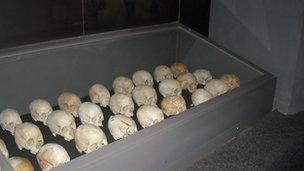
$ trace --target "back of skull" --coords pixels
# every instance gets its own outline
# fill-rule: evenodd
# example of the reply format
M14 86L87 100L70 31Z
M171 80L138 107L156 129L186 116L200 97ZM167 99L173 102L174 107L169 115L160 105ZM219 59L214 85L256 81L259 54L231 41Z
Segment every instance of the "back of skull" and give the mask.
M157 101L157 95L156 91L153 87L149 86L139 86L135 87L132 93L133 98L135 102L138 106L145 105L145 104L156 105Z
M131 118L127 117L123 115L113 115L115 116L111 116L108 121L108 127L112 136L116 140L126 137L129 135L134 134L136 131L137 133L137 127L135 121Z
M133 83L137 86L144 85L149 86L153 86L153 84L154 84L152 75L147 71L143 70L138 70L140 71L136 71L133 75L132 77Z
M151 126L164 120L164 115L161 109L156 106L152 105L142 105L137 111L137 117L140 124L143 128L145 128Z
M132 98L124 94L118 93L116 94L114 94L110 99L110 106L109 104L111 111L115 114L121 114L125 115L129 117L133 116L134 106L134 104Z
M180 62L177 62L173 64L172 63L171 70L175 78L177 78L179 75L184 73L188 73L189 70L188 69L186 65Z
M97 105L93 103L89 102L83 102L79 108L79 117L81 121L83 124L86 123L92 124L98 126L102 126L102 122L104 119L103 113L100 107Z
M8 131L13 135L14 135L15 127L20 124L22 123L22 121L19 114L16 110L12 109L4 109L0 114L0 124L3 130L7 130Z
M158 82L160 82L166 79L173 79L173 74L171 70L168 66L162 65L157 66L154 70L153 75L154 75L154 79Z
M1 138L0 140L0 153L2 153L7 159L9 156L8 151L5 143Z
M228 85L224 82L218 79L213 79L207 83L204 88L210 93L211 93L213 97L219 96L220 95L226 93L229 89Z
M32 117L35 121L39 121L44 123L45 126L46 124L46 120L49 114L53 112L53 110L50 104L50 103L45 100L41 99L37 99L33 101L32 101L29 108L30 108L30 112Z
M27 159L22 157L18 157L14 156L14 157L9 158L9 160L8 160L14 171L34 171L34 168L31 162Z
M115 93L120 93L130 96L132 95L132 92L134 88L134 84L133 84L132 80L126 77L121 76L116 78L115 78L112 84L113 89Z
M201 89L197 89L191 96L191 99L194 106L196 106L209 100L214 97L209 93L209 92L204 89L200 88Z
M109 105L110 95L110 93L107 88L103 85L99 84L96 84L92 86L89 90L89 94L90 98L93 103L99 103L101 107L102 106L105 107Z
M67 112L71 113L74 117L78 117L78 109L81 104L81 100L80 99L76 94L68 92L64 92L66 93L62 93L58 98L58 104L61 110L67 111Z
M15 138L15 141L19 149L24 149L22 148L29 150L32 154L36 154L41 147L44 143L44 140L41 132L39 128L35 125L31 123L26 122L22 124L16 126L14 138Z
M212 75L211 74L208 70L203 69L199 69L195 71L194 70L193 74L196 78L199 84L203 85L207 85L205 84L212 79Z
M184 89L188 89L188 91L192 93L197 89L198 83L196 77L191 73L186 73L182 74L177 77L177 81L179 82L183 90Z
M82 152L89 153L102 147L108 144L107 139L104 133L99 127L89 124L81 124L76 130L75 137L75 141L77 150L81 153Z
M74 117L71 114L61 110L56 110L50 114L47 120L47 125L55 137L57 134L63 136L65 140L70 141L68 140L74 139L74 134L76 129L76 125Z
M180 96L182 92L182 89L180 84L177 80L171 79L168 79L161 81L159 85L159 90L160 94L164 97L169 96L176 95Z

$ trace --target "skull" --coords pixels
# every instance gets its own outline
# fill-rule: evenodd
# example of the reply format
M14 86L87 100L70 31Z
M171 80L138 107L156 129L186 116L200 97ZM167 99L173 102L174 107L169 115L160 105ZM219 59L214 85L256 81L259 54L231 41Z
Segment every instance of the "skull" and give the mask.
M46 171L51 170L51 169L68 162L70 161L70 157L67 152L63 147L58 144L50 143L48 143L41 147L41 148L37 154L36 157L39 165L42 170L42 171Z
M156 106L152 105L142 105L137 111L137 117L140 124L143 128L145 128L151 126L164 120L164 115L161 109Z
M223 81L218 79L213 79L207 83L204 88L214 97L218 96L227 92L229 89L228 85Z
M156 91L153 87L149 86L139 86L135 87L132 93L133 98L135 102L138 106L145 105L145 104L156 105L157 101L157 95Z
M82 124L76 129L75 138L76 147L79 152L82 153L82 152L89 153L102 147L108 144L107 139L104 133L99 127L89 124Z
M179 75L184 73L188 73L188 69L186 65L182 63L178 62L177 62L175 63L171 66L171 68L172 72L175 78L177 78Z
M2 153L7 159L9 156L8 151L5 143L1 138L0 140L0 153Z
M53 110L50 104L50 103L43 99L37 99L33 101L32 101L29 107L30 108L30 112L32 117L35 121L39 121L43 122L44 125L46 125L46 120L49 114L53 112Z
M171 79L168 79L161 81L159 85L159 91L160 93L163 97L175 95L179 95L180 96L182 92L182 89L180 84L177 80Z
M158 82L160 82L166 79L173 79L173 74L171 70L168 66L162 65L157 66L154 70L153 75L154 75L154 79Z
M34 171L34 168L32 164L28 159L21 157L12 157L8 159L8 161L12 167L14 171Z
M61 110L63 110L70 113L75 117L78 117L78 109L81 104L81 100L80 99L76 94L68 92L63 92L58 98L58 104Z
M195 71L194 70L193 74L196 78L199 84L203 85L207 85L205 84L212 79L212 75L211 74L208 70L203 69L199 69Z
M188 89L189 92L192 93L197 89L198 83L196 77L191 73L183 73L185 74L180 74L177 78L177 80L180 84L183 90L184 89Z
M89 102L83 102L79 108L79 117L81 121L83 124L87 123L92 124L96 126L102 126L102 122L104 119L103 113L100 107L97 105L93 103Z
M105 107L109 105L110 95L110 93L107 88L103 85L99 84L96 84L92 86L89 90L89 94L90 98L93 103L99 103L101 107L102 106Z
M13 135L14 135L15 127L20 124L22 123L22 121L19 114L16 110L12 109L4 109L0 114L0 124L3 130L7 130L8 131Z
M29 150L32 154L36 154L41 147L44 143L44 140L41 132L39 128L35 125L31 123L27 122L21 124L16 126L15 131L15 136L14 134L15 141L19 149L22 150L23 148Z
M175 115L177 115L182 112L186 110L186 103L183 97L174 95L175 96L168 96L163 99L161 103L161 108L164 113L168 116Z
M133 74L132 79L135 85L136 86L145 85L149 86L153 86L154 83L152 75L147 71L143 70L138 70L140 71L137 71Z
M120 76L116 78L115 78L112 84L113 89L115 93L120 93L125 94L131 97L133 89L134 89L134 85L131 79L130 79L126 77Z
M108 127L112 136L116 140L126 137L129 135L134 134L136 131L137 133L137 127L135 121L131 118L127 117L123 115L113 115L115 116L111 116L108 121Z
M74 117L69 113L65 111L61 110L56 110L51 113L47 119L47 123L46 121L48 127L54 136L58 135L56 134L63 136L65 140L69 141L73 139L74 139L74 134L76 129L76 125Z
M122 114L129 117L133 116L134 106L134 104L132 98L124 94L118 93L116 94L114 94L110 99L110 104L109 104L111 111L115 114Z
M221 76L220 79L221 80L225 82L228 86L230 90L231 90L240 86L240 80L236 75L232 74L225 74Z
M191 95L191 99L194 106L196 106L207 101L212 98L214 97L209 93L209 92L204 89L198 89Z

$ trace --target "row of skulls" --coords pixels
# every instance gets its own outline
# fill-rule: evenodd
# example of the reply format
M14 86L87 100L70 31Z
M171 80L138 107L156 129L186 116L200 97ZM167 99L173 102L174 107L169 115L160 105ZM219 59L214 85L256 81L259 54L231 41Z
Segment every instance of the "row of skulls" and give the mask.
M176 115L186 110L186 103L184 99L181 95L183 90L188 90L192 95L191 97L193 105L198 105L214 97L224 93L239 86L240 82L238 77L232 74L225 74L219 79L213 79L211 74L208 70L200 69L190 73L186 65L182 63L178 62L169 67L164 65L160 65L155 68L153 74L154 78L159 84L158 89L163 98L159 108L156 104L158 99L156 91L153 87L154 82L152 76L148 71L142 70L137 71L133 74L132 79L122 76L115 78L112 85L115 94L111 96L109 91L103 84L95 84L89 90L89 94L91 101L82 103L80 99L76 94L68 92L62 93L58 98L58 103L60 110L53 110L49 102L43 99L34 100L30 105L29 109L32 117L35 121L39 121L48 126L54 136L59 135L63 136L65 140L69 141L75 139L76 148L80 152L88 153L100 148L108 144L107 139L104 133L100 128L103 124L104 118L102 110L97 104L103 107L109 106L114 115L108 120L108 127L115 140L120 139L137 132L136 122L132 119L134 108L134 101L139 107L136 113L139 122L143 128L151 126L164 120L164 114L168 116ZM44 142L42 134L40 130L36 125L27 122L23 123L18 112L13 109L6 109L0 113L0 124L3 130L8 130L15 137L15 141L19 149L25 149L29 150L35 155L38 151L37 158L38 162L43 170L48 170L70 160L69 156L63 147L57 144L47 144L43 146ZM77 129L74 117L79 117L82 124ZM8 158L8 153L4 150L3 154ZM199 84L204 85L204 88L197 88ZM16 157L14 161L21 158Z

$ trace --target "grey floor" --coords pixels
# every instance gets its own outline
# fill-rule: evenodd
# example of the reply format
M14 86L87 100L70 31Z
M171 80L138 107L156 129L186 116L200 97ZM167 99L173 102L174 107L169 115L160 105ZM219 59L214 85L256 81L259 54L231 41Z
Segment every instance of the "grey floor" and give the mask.
M276 170L274 171L283 170L304 170L304 112L302 112L292 116L286 116L276 111L275 111L267 115L266 116L250 128L241 133L238 137L227 143L213 152L202 158L193 165L187 169L188 171L207 170Z

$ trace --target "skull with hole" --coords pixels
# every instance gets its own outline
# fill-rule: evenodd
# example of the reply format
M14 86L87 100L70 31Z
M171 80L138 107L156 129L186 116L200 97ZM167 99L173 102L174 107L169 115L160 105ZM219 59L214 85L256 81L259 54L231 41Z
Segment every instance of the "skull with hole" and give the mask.
M5 143L1 138L0 140L0 153L2 153L7 159L9 156L9 154Z
M30 113L32 117L35 121L38 121L43 122L44 125L46 125L46 121L49 114L53 112L53 110L49 102L43 99L37 99L33 101L32 101L29 107L30 111Z
M194 106L196 106L209 100L214 97L209 93L209 92L204 89L200 88L201 89L197 89L191 96L191 99Z
M98 127L94 125L90 124L82 124L76 129L75 138L76 147L79 152L82 153L82 152L89 153L102 147L108 144L107 139L103 131Z
M109 104L111 111L115 114L122 114L126 116L131 117L133 116L134 106L134 104L132 98L124 94L118 93L113 95L112 96L110 99L110 104Z
M159 85L159 91L160 93L163 97L175 95L179 95L180 96L182 92L182 89L180 84L177 80L171 79L168 79L161 81Z
M135 102L138 106L149 104L152 105L156 105L157 101L157 95L156 91L153 87L149 86L139 86L135 87L132 93L133 98Z
M204 88L206 90L214 97L218 96L227 92L229 89L228 85L223 81L218 79L213 79L207 83Z
M61 110L56 110L51 113L47 119L47 123L46 121L48 127L54 136L58 135L56 134L63 136L65 140L69 141L73 139L74 139L74 134L76 129L76 125L74 117L69 113L65 111Z
M152 75L147 71L143 70L138 70L140 71L136 71L133 75L132 78L133 82L135 85L136 86L144 85L149 86L153 86L154 83Z
M34 171L34 168L32 164L28 159L21 157L20 157L14 156L16 157L12 157L8 159L8 161L12 167L14 171Z
M182 89L186 89L191 93L192 93L197 89L198 83L195 76L191 73L183 73L185 74L180 74L177 78L177 80L180 84Z
M41 147L44 143L44 140L41 132L39 128L35 125L31 123L27 122L26 122L16 126L15 131L15 136L14 134L15 141L19 149L22 150L23 148L30 151L32 154L36 154Z
M142 127L145 128L151 126L164 120L164 115L161 109L154 105L143 105L138 109L136 114L139 122Z
M37 154L36 157L39 165L42 170L42 171L46 171L50 170L54 168L70 161L70 157L67 152L63 147L58 144L50 143L48 143L41 147L41 148Z
M108 121L108 127L112 136L116 140L126 137L137 132L137 127L135 121L131 118L124 115L113 115L115 116L111 116Z
M205 84L212 79L212 75L211 74L208 70L202 69L197 69L199 70L195 70L193 73L193 74L196 78L199 84L203 85L207 85Z
M131 79L130 79L126 77L120 76L116 78L115 78L112 84L112 86L115 94L116 93L121 93L127 95L131 97L132 96L132 92L134 88L134 85Z
M0 124L3 130L7 130L8 131L13 135L14 135L15 129L16 126L22 123L22 121L19 114L16 110L12 109L4 109L0 114Z
M94 84L89 90L89 96L92 102L97 104L98 103L103 107L107 107L109 104L110 97L110 93L108 89L103 85L99 84Z
M154 79L158 82L160 82L166 79L173 79L173 74L171 70L168 66L162 65L157 66L154 70L153 75L154 75Z
M182 112L186 110L186 103L183 97L174 95L175 96L168 96L163 99L161 103L161 108L165 115L166 114L168 116L177 115Z
M97 105L93 103L89 102L85 102L81 104L79 108L79 117L82 123L85 124L85 123L92 124L96 126L100 126L104 125L102 123L104 119L103 113L100 107Z
M189 71L186 65L180 62L178 62L174 63L171 67L171 70L173 74L173 75L176 79L180 74L186 73L190 72Z
M221 80L227 84L230 90L234 89L240 86L240 81L239 77L235 76L237 75L231 74L225 74L221 76L220 79Z
M80 104L81 106L81 101L79 97L76 94L68 92L63 92L58 98L58 104L61 110L63 110L70 113L75 117L78 117L78 111Z

